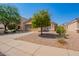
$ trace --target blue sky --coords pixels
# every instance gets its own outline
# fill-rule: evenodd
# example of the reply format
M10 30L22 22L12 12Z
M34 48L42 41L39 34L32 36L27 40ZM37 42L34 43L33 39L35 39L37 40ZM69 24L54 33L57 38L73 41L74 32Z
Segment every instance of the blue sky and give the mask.
M43 9L47 9L51 17L51 20L59 24L62 24L70 21L74 19L75 18L79 17L79 4L77 3L17 3L13 4L10 4L16 6L18 8L20 15L28 19L33 16L34 13L38 11Z

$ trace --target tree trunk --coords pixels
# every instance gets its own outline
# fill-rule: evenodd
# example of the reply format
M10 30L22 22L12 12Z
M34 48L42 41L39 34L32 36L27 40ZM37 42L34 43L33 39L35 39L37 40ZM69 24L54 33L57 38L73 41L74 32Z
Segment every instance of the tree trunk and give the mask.
M41 26L41 36L43 33L43 28Z
M7 33L7 25L4 25L4 33Z

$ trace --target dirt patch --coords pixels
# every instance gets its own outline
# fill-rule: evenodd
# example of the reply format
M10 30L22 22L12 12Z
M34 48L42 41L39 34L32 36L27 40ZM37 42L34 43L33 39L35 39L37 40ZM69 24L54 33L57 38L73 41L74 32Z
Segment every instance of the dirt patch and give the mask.
M55 32L51 33L53 32L46 32L48 33L44 33L44 35L40 36L40 33L35 33L28 35L27 35L17 38L17 40L29 41L30 42L43 45L56 47L68 49L75 50L79 51L79 44L78 46L79 42L79 34L77 33L70 33L68 37L70 38L68 39L64 39L67 43L68 44L63 44L65 45L59 43L58 41L59 39L58 40L58 36Z

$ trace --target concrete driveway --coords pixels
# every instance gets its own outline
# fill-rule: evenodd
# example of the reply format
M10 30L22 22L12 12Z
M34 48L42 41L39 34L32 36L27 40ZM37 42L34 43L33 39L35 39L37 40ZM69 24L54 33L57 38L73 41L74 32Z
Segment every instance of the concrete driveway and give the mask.
M76 51L65 49L55 47L51 47L42 45L39 45L34 43L28 42L17 40L14 39L24 35L29 35L33 33L34 32L30 32L28 33L24 33L16 34L6 35L0 36L0 52L7 56L73 56L71 55L75 56L73 55L78 56L79 55L79 51Z

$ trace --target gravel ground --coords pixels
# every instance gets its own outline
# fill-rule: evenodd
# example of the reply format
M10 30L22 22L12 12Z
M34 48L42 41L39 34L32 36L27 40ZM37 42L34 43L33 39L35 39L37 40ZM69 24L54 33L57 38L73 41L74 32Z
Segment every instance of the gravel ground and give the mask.
M41 37L39 34L41 33L35 33L28 35L27 35L17 38L19 40L27 41L38 44L42 44L43 45L56 47L69 49L74 50L75 50L79 51L79 33L74 33L72 32L68 34L68 36L69 34L68 39L63 39L68 43L64 45L63 45L58 42L57 34L54 32L47 32L49 33L44 33L46 34Z

